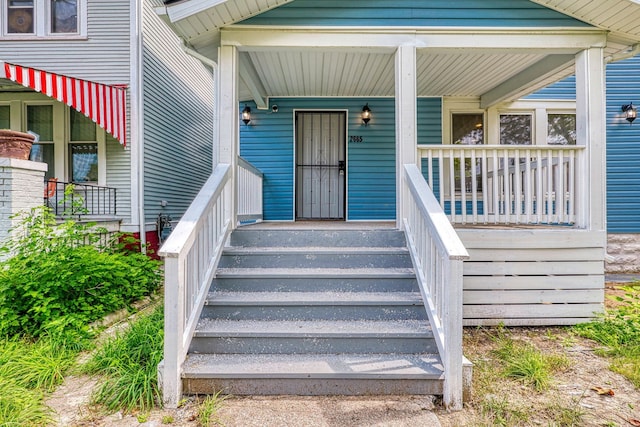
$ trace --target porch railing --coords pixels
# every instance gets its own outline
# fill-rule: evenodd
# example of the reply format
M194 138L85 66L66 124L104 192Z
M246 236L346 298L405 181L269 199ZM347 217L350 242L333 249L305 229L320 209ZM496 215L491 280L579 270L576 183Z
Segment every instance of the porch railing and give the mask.
M465 248L416 165L405 165L405 175L410 197L407 215L404 223L409 247L413 260L425 305L442 360L445 373L443 396L443 400L446 407L453 410L462 410L463 380L462 328L463 289L463 261L469 257Z
M187 353L192 337L226 240L233 228L233 202L232 173L230 165L222 164L217 166L159 252L165 260L165 309L164 363L161 373L164 405L171 408L176 408L182 395L181 367Z
M238 219L239 223L261 221L263 218L263 173L254 166L239 156L238 161L238 190L237 194L238 200Z
M116 216L116 189L102 186L87 184L65 182L54 180L45 180L44 185L44 201L45 205L51 208L56 216L70 215L112 216ZM73 185L73 190L66 198L65 196L67 189Z
M422 163L422 171L440 204L453 223L460 224L574 224L578 215L578 185L583 172L581 166L585 150L580 146L548 146L484 145L480 146L458 145L422 146L418 147Z

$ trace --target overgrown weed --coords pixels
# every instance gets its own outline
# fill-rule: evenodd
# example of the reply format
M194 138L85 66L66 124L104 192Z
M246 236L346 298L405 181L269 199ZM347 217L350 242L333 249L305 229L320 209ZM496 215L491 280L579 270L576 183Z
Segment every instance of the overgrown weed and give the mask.
M616 308L608 310L596 320L591 322L577 325L573 328L576 333L584 337L594 340L603 346L597 353L609 357L611 361L610 369L628 378L636 387L640 387L640 282L635 282L630 285L619 288L625 293L621 296L611 297L619 303Z
M80 352L92 348L94 334L87 325L109 313L126 307L136 300L155 291L162 281L158 263L141 254L123 250L116 244L101 246L102 233L91 224L79 224L70 218L59 225L50 208L43 206L21 214L17 227L12 230L12 238L4 242L0 250L4 256L0 262L0 354L0 426L37 426L51 424L51 413L43 403L43 397L61 384ZM76 215L80 203L77 197L71 205Z
M507 377L514 378L524 383L532 386L536 391L541 392L547 390L550 386L552 381L553 373L566 368L570 365L566 356L553 354L544 354L532 344L513 340L509 333L503 328L499 328L495 339L497 347L493 352L502 363L503 374Z
M163 309L160 305L151 314L143 316L133 322L128 329L107 340L85 365L83 371L92 374L100 374L104 376L104 381L96 390L93 396L94 403L102 405L110 411L121 410L130 412L134 410L147 411L155 407L161 406L161 395L157 385L157 367L163 356Z
M220 415L220 411L224 405L224 401L228 396L221 395L221 391L219 391L214 394L206 396L200 403L198 407L198 412L197 419L200 426L205 427L225 426Z

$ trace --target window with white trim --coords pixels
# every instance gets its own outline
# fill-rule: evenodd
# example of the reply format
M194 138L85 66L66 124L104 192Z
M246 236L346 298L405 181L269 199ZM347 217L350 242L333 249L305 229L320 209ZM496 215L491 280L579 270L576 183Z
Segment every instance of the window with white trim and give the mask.
M89 184L106 185L106 132L82 113L62 103L50 99L40 93L14 92L0 93L0 127L24 132L30 131L39 135L39 141L33 145L30 156L31 160L47 163L48 167L45 178L56 178L60 181Z
M5 37L27 38L32 37L50 37L54 38L81 37L86 36L86 0L0 0L3 13L2 32Z
M499 139L501 145L531 145L533 140L532 125L532 114L528 113L507 113L505 114L500 114Z

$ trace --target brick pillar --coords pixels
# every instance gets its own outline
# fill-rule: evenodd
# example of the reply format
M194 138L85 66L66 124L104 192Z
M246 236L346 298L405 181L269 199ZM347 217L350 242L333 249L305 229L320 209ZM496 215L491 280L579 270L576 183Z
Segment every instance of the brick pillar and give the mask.
M8 237L10 229L15 226L18 221L11 217L22 211L26 211L43 204L44 190L44 175L47 170L47 164L38 162L8 158L0 158L0 241L4 241Z

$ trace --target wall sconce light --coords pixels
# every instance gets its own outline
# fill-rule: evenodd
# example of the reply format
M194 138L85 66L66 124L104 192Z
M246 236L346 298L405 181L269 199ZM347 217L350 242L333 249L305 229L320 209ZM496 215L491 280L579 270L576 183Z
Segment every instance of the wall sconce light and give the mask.
M635 108L631 102L627 105L623 105L622 108L625 118L630 124L636 119L637 115L637 111L636 106Z
M245 106L243 110L242 111L242 121L246 124L244 125L248 125L251 120L251 111L250 107L245 104Z
M366 126L371 119L371 110L368 106L368 102L362 109L362 114L361 116L363 124Z

